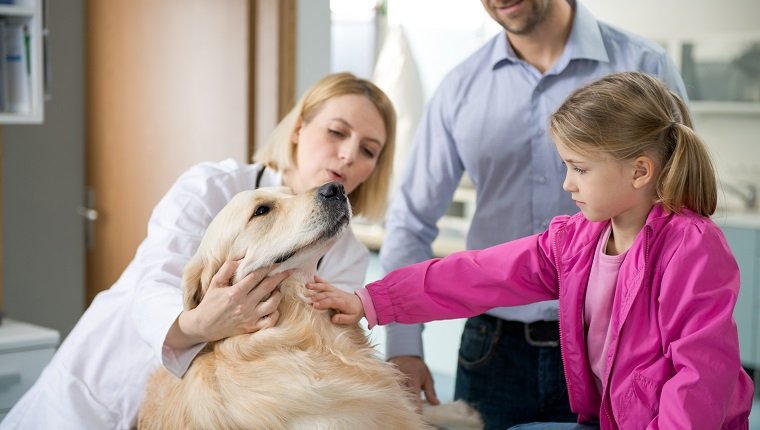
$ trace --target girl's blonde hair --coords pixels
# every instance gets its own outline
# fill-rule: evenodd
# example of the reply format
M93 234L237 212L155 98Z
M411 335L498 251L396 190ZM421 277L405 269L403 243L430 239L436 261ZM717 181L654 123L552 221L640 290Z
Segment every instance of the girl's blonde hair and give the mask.
M715 169L705 145L692 129L692 122L687 108L682 99L654 77L640 72L625 72L609 75L572 93L549 120L549 129L554 139L572 151L591 156L602 153L618 161L631 160L643 154L652 157L661 169L656 182L657 198L669 212L677 212L685 207L705 216L713 215L717 204L717 190Z
M361 95L366 97L377 109L384 122L386 135L386 140L375 167L370 176L349 195L354 214L363 216L370 220L381 220L385 213L392 172L396 129L396 113L391 101L383 91L371 82L357 77L350 73L334 73L323 78L313 85L276 127L263 147L254 154L253 161L265 163L270 168L282 171L296 166L296 146L291 137L298 124L306 124L314 118L327 100L344 95Z

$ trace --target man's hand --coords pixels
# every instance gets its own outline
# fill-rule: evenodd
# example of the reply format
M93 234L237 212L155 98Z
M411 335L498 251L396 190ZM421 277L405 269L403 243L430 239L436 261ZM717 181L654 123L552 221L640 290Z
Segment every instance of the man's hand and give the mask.
M330 309L334 309L337 313L332 316L331 320L334 324L345 325L357 324L365 314L361 301L357 295L343 291L333 286L315 275L315 281L306 285L306 287L311 293L309 297L314 308L323 310Z
M392 363L407 377L406 384L407 389L415 396L418 410L421 410L422 402L421 392L425 392L425 398L427 402L433 405L437 405L440 403L435 392L433 378L428 368L424 362L420 357L408 355L409 356L398 356L387 360Z

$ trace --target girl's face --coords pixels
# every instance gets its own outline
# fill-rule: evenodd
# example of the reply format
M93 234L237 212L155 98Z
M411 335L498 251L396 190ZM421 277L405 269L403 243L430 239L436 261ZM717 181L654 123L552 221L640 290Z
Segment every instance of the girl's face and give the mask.
M315 116L297 126L291 138L296 146L296 168L291 172L286 172L285 181L297 194L329 182L340 182L349 194L371 175L376 165L386 140L385 124L379 112L372 102L364 96L350 94L334 97L325 101Z
M624 216L628 213L639 213L633 209L638 208L641 202L641 194L633 184L637 174L635 163L603 158L592 158L577 153L568 149L560 142L556 146L567 169L566 177L563 183L563 189L571 194L572 198L588 220L593 221L603 221Z

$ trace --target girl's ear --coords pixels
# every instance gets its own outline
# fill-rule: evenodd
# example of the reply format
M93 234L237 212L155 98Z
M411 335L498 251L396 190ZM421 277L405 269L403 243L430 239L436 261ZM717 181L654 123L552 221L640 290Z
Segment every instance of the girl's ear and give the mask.
M632 184L635 189L640 189L653 182L655 178L654 173L655 164L651 157L644 155L642 155L633 160L633 180Z

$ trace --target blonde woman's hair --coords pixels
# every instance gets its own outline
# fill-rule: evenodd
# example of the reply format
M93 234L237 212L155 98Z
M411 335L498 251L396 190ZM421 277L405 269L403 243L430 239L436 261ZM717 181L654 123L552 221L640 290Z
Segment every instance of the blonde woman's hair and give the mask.
M656 187L657 198L669 212L678 212L685 207L707 217L715 212L717 201L716 173L707 148L693 130L692 123L688 110L682 99L654 77L640 72L624 72L609 75L572 93L549 119L549 130L554 139L572 151L592 156L605 155L619 161L630 160L642 155L652 157L661 169L657 178Z
M306 124L314 118L327 100L344 95L361 95L366 97L377 109L385 125L386 140L373 171L370 176L349 195L354 214L362 216L370 220L381 220L385 213L392 172L396 130L396 113L391 101L383 91L371 82L357 77L350 73L335 73L325 77L313 85L276 127L263 147L254 154L253 161L263 163L274 170L283 171L296 166L296 146L290 137L300 123Z

